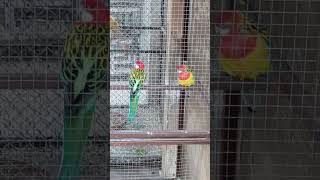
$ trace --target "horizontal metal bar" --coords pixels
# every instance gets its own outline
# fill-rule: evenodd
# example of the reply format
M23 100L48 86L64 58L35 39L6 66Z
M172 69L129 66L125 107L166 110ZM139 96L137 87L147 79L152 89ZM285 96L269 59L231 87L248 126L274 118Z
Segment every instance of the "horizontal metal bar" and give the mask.
M173 177L156 177L152 176L148 177L149 176L144 177L140 177L139 175L139 180L148 180L152 179L153 180L173 180L177 179ZM119 176L114 176L114 179L119 179L117 177ZM130 169L129 172L133 170L134 169ZM113 179L113 177L111 174L111 179ZM112 169L109 171L112 172ZM140 169L139 169L140 171L142 170Z
M165 134L167 132L155 132L156 134L149 137L147 135L143 135L143 133L131 132L131 134L127 133L121 136L120 133L124 133L122 132L117 133L111 132L111 136L110 140L105 137L89 137L89 141L93 143L106 143L110 142L110 144L116 146L139 145L169 145L192 144L210 144L210 138L208 133L204 132L198 133L200 132L191 133L187 133L184 138L181 132L180 135L174 135L170 131L167 137ZM62 146L62 139L52 139L54 138L40 139L34 138L30 139L8 138L2 138L0 141L0 147L9 144L16 146L21 146L29 144L33 144L35 146L40 146L38 147L45 146L48 142L58 146ZM129 135L133 136L129 138L124 138L130 136ZM116 138L112 138L112 136L116 136Z
M63 83L57 76L48 74L41 76L23 75L11 76L13 75L6 76L0 75L0 89L10 89L8 90L17 89L63 89ZM142 89L153 90L151 89L164 90L178 90L182 88L178 86L153 85L144 85ZM112 85L110 86L111 90L128 90L128 86L126 85Z
M25 74L0 74L0 89L11 89L9 90L16 89L63 89L63 82L59 78L59 74ZM233 79L229 77L222 76L218 76L214 81L210 82L214 88L210 90L221 90L240 89L244 87L253 87L257 90L258 89L264 89L270 86L280 86L278 85L284 86L303 85L305 86L309 84L312 85L312 83L306 83L278 82L267 82L264 80L259 81L259 80L253 82L247 81L238 81ZM182 87L170 85L145 85L142 89L151 90L181 90ZM128 90L128 85L111 85L111 90ZM200 89L201 91L201 86L195 86L190 88L190 90L195 90Z
M60 89L64 88L62 83L59 79L59 75L57 74L1 74L0 77L0 89Z
M153 54L163 54L167 52L164 50L144 50L128 49L110 49L111 52L133 52L138 53Z
M210 132L193 132L181 130L175 131L134 131L122 130L118 131L112 130L111 132L110 130L110 135L111 139L133 138L209 138L210 136Z
M161 30L164 28L162 27L158 27L144 26L139 27L141 26L121 26L118 28L123 29L132 29L137 30L135 29L140 30Z
M318 0L262 0L264 1L279 2L306 2L304 3L313 2L318 2L319 4L320 1Z
M124 139L110 139L110 144L113 146L118 146L137 145L173 145L192 144L208 144L210 143L210 139L208 138L158 138L152 139L132 138L126 138Z
M62 89L63 87L63 82L59 79L59 75L57 74L0 74L0 89ZM151 89L166 90L178 90L182 88L178 86L153 85L146 85L142 87L144 88L143 89L153 90ZM128 90L128 86L126 85L111 85L111 90Z

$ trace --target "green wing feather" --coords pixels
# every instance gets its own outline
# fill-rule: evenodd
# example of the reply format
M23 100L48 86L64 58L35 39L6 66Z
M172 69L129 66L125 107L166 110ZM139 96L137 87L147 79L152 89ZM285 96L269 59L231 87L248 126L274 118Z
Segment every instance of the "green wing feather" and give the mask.
M129 113L128 118L128 122L131 123L135 120L137 112L139 99L141 92L141 88L146 78L146 74L145 74L144 70L134 69L130 75L129 80L130 98Z
M76 25L68 36L67 39L64 50L64 54L65 58L62 62L62 68L60 76L64 83L64 118L63 153L59 173L59 180L70 179L78 179L76 178L80 173L80 165L85 148L95 111L96 105L96 97L101 90L105 87L105 83L107 76L107 63L109 56L109 43L108 39L109 33L108 27L89 25Z

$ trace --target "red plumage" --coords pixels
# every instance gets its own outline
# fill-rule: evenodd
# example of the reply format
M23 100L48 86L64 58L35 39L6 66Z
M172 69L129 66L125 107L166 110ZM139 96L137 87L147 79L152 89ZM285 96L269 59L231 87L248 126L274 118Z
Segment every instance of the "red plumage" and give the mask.
M82 2L83 6L86 10L92 17L94 19L89 23L93 24L97 24L104 25L110 22L110 13L109 9L105 5L103 0L83 0Z
M256 41L257 37L243 34L233 34L222 37L222 41L220 51L224 56L225 58L236 59L240 60L241 59L246 57L252 52L256 49Z

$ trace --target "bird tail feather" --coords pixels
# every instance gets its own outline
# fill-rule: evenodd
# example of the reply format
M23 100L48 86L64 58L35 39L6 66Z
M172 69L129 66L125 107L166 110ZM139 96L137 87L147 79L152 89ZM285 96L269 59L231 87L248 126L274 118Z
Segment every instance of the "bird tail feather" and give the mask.
M128 122L131 123L135 120L137 114L138 104L139 97L139 93L135 95L130 95L130 102L129 111Z
M91 127L91 122L92 122L95 109L95 98L91 97L86 104L82 105L70 105L65 107L64 123L63 142L63 149L61 162L59 172L59 180L69 180L78 179L80 172L80 165L88 138L88 134Z

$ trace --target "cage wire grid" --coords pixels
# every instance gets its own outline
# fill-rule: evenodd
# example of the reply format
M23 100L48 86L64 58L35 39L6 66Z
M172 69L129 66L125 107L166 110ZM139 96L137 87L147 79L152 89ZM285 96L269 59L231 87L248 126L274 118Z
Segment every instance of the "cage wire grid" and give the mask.
M211 21L213 27L211 52L217 52L210 55L215 66L213 79L214 93L214 112L213 123L214 141L213 145L214 153L213 178L218 179L296 179L319 179L319 124L320 117L319 90L319 46L320 14L319 1L305 0L260 0L256 1L248 0L246 5L237 0L231 1L216 1L211 12L213 17L217 17L223 11L239 11L251 19L258 30L265 30L267 38L271 41L269 49L272 67L265 75L261 75L252 81L242 81L236 78L232 78L225 73L221 67L218 51L221 46L223 35L218 33L217 28L221 23ZM253 107L254 111L249 111L248 107Z
M98 179L107 177L106 161L109 146L107 140L100 140L107 136L108 115L106 111L107 102L110 101L110 122L111 136L116 135L120 141L128 140L128 133L136 137L138 133L126 124L128 113L129 98L128 77L135 59L139 58L145 63L147 78L142 89L136 121L141 125L137 131L145 135L151 132L162 137L163 144L155 140L138 142L119 143L111 141L110 153L111 179L196 179L198 169L203 169L202 177L208 177L209 160L201 162L202 159L208 159L209 148L208 144L209 116L209 53L209 1L178 1L156 0L131 1L127 0L110 0L111 14L119 23L119 30L111 35L110 82L111 88L109 100L105 90L99 95L90 137L81 166L81 176L85 179L91 178ZM55 179L57 174L61 157L61 141L63 126L63 85L59 78L64 44L72 24L79 19L80 0L56 0L52 1L42 0L5 0L0 2L1 60L0 72L1 76L0 84L1 114L0 127L1 131L1 155L0 178L21 179ZM178 73L175 66L184 63L193 69L197 84L187 90L178 86ZM181 94L185 90L185 97L181 101ZM192 158L201 156L197 162ZM174 133L178 130L186 130L181 133ZM168 136L173 136L170 144Z

